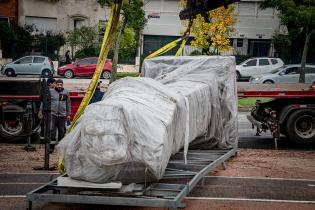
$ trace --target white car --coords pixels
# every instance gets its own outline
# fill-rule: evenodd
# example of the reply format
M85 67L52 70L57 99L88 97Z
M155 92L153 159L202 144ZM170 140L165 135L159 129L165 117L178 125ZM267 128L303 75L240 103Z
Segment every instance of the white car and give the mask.
M279 58L278 58L258 57L260 58L251 58L247 60L236 66L236 70L237 80L244 79L248 79L256 75L259 75L268 73L284 65L283 61Z
M299 81L300 72L301 64L292 64L290 65L286 65L279 68L275 70L268 74L262 75L258 75L250 78L250 83L253 84L266 83L271 84L276 83L274 84L281 83L298 83ZM305 72L305 82L308 83L315 84L315 65L306 65Z

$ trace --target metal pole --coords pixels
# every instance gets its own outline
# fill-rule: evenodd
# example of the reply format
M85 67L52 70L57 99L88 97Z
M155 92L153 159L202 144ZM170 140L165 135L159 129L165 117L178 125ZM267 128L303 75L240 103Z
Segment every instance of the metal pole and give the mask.
M44 168L45 170L49 170L49 157L50 141L50 137L51 119L51 112L49 111L45 111L44 114L44 131L45 151L44 164Z

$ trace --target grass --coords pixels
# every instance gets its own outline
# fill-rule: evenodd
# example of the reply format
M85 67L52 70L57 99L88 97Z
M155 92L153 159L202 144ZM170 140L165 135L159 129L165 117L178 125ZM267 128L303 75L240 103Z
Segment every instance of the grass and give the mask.
M138 77L139 75L139 73L135 72L117 72L116 76L118 77L116 78L131 77Z
M261 102L267 102L273 99L271 98L239 98L238 103L238 107L244 108L245 107L253 107L255 105L256 101L257 100L261 100Z

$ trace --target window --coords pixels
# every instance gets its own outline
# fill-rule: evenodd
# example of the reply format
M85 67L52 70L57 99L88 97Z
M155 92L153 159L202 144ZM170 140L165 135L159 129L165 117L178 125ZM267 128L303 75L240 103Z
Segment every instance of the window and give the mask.
M258 60L254 59L249 61L246 63L246 66L256 66L257 61Z
M297 74L299 72L299 68L297 67L290 67L292 68L288 68L285 73L285 74L289 75L287 74Z
M315 74L315 67L306 67L305 69L305 73L308 74Z
M38 57L34 57L33 63L43 63L45 59L46 58Z
M24 58L23 58L17 61L15 64L23 64L32 63L32 57L26 57Z
M243 39L237 39L237 47L243 47Z
M81 60L77 62L77 64L84 65L90 64L91 63L89 59L83 59L85 60Z
M259 66L264 66L269 65L269 63L268 59L259 59Z
M56 32L57 28L57 18L40 17L32 16L25 16L25 25L31 27L32 27L35 33L42 33L50 31L52 32Z
M91 58L90 60L90 64L97 64L98 58Z
M271 63L273 64L277 64L278 63L277 59L271 59Z

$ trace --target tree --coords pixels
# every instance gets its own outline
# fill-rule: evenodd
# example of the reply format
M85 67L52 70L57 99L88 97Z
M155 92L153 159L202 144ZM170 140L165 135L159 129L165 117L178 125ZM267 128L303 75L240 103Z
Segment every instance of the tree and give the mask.
M194 47L202 49L202 54L216 54L224 52L230 49L230 38L234 30L234 25L236 21L234 10L234 4L229 4L228 8L220 7L214 10L210 11L205 14L201 15L199 14L193 19L193 23L191 29L191 33L194 37L194 39L191 43ZM215 51L210 51L212 47Z
M294 30L298 29L300 32L305 34L305 38L302 56L301 61L301 67L299 81L301 83L305 83L305 67L308 50L310 43L311 36L315 33L315 0L265 0L262 4L262 8L277 8L280 12L280 17L282 24L287 26L289 30Z
M115 39L113 47L114 49L113 63L113 67L111 75L111 82L116 80L117 67L119 52L126 52L126 49L130 49L130 47L134 47L136 51L138 37L141 29L142 29L145 23L145 14L143 8L143 0L124 0L122 8L122 20ZM103 6L112 2L109 0L100 0L98 1L101 6Z
M89 48L93 48L98 42L98 36L97 27L83 26L79 28L76 28L72 31L67 32L67 40L70 44L72 46L77 46L80 50Z

